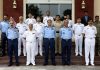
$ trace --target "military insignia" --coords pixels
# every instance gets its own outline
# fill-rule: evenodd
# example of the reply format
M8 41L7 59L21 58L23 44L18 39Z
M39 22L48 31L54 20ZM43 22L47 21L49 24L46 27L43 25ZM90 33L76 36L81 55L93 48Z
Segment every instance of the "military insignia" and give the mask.
M87 29L89 29L88 27Z
M92 30L95 30L93 27Z
M68 29L68 31L71 31L71 29Z
M55 29L53 28L52 26L51 30Z
M62 32L62 34L65 34L65 32Z
M22 27L27 27L25 26L24 26Z
M79 27L84 27L82 26L81 26Z

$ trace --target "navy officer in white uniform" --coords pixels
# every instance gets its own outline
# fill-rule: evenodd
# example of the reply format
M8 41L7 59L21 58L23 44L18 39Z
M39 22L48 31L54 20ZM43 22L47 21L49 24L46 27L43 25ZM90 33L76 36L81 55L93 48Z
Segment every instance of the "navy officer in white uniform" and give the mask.
M86 66L90 65L89 64L89 61L91 65L94 66L94 62L95 48L95 38L97 33L97 29L96 28L93 24L93 20L91 19L88 20L88 25L84 27L83 32L83 33L85 36L85 58ZM89 60L89 58L90 58L90 59Z

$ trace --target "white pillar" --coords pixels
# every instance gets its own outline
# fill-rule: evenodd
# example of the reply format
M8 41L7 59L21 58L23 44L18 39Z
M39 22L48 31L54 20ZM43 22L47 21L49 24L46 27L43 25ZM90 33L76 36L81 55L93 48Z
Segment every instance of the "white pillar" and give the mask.
M72 0L72 20L75 21L75 0Z
M23 0L23 13L24 21L26 18L26 4L27 0Z
M100 17L100 0L94 0L94 16L99 15Z
M2 20L3 16L3 0L0 0L0 20Z

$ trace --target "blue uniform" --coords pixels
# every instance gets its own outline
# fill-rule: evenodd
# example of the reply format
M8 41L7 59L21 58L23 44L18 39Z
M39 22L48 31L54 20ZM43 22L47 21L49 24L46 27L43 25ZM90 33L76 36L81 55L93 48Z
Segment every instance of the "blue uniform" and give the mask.
M7 30L6 34L8 41L8 53L9 59L9 63L12 64L12 60L13 52L14 51L15 58L16 60L16 64L18 64L18 29L16 28L11 28L11 27Z
M44 31L43 34L44 38L43 42L44 46L44 58L45 56L44 64L47 65L48 63L49 52L49 48L50 46L50 50L51 54L50 52L51 57L51 61L54 66L55 62L55 39L54 39L56 34L55 29L54 27L46 27L48 26L44 27Z
M64 27L60 29L60 35L61 39L62 53L62 63L63 65L70 64L71 50L72 42L71 38L72 40L72 32L71 28L65 27Z
M7 38L6 35L6 31L8 30L9 26L9 25L8 21L3 21L1 22L0 23L0 29L2 33L1 34L1 43L2 51L2 55L5 55L5 50Z

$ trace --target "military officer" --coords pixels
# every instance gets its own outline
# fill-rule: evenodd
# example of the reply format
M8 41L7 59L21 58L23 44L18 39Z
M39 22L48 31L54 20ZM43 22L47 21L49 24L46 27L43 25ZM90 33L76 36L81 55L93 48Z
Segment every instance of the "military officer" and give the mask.
M31 23L31 21L33 25L34 24L36 23L35 17L34 19L31 13L29 13L28 16L29 18L26 19L25 22L27 25Z
M48 22L48 26L44 27L44 36L43 34L44 38L44 41L43 39L44 42L43 41L44 46L44 65L48 65L49 52L49 48L50 50L51 61L52 65L56 65L55 60L55 36L56 34L55 29L56 28L52 27L52 20L50 19L46 22Z
M39 15L36 20L37 20L37 23L33 25L33 28L36 30L37 34L37 41L36 52L36 56L38 53L38 51L41 56L44 54L42 54L43 52L43 47L42 49L43 41L43 33L44 25L41 21L41 17Z
M36 65L35 62L35 54L36 40L36 32L37 31L33 30L33 24L30 23L29 26L29 30L25 31L23 35L23 37L26 41L26 52L27 54L26 65L30 65L28 64L32 63L32 65Z
M81 17L77 18L77 22L78 23L74 24L73 28L75 39L75 46L76 44L75 51L77 57L78 53L81 57L82 55L82 49L83 37L82 32L84 28L84 24L81 23L81 18L79 18Z
M55 28L56 32L55 45L55 51L56 55L61 55L61 41L59 35L59 31L62 26L63 25L61 20L60 19L60 15L56 15L56 17L54 23Z
M65 65L70 65L71 61L71 55L72 41L72 33L73 33L71 28L69 27L68 26L68 22L69 24L68 20L64 20L64 24L62 28L60 30L61 43L62 49L62 64Z
M68 22L68 27L72 28L74 24L74 22L70 19L70 15L64 15L67 17L63 20L68 20L69 24Z
M6 32L10 26L9 24L7 15L4 15L4 20L0 22L0 26L1 34L1 42L2 52L2 56L5 56L6 52L5 48L6 50L6 43L7 45L6 41L7 42Z
M44 22L45 26L48 26L47 20L50 19L52 20L52 22L54 21L52 16L50 16L50 11L46 11L46 16L43 17L43 24ZM52 25L53 25L54 24L52 24Z
M84 27L83 33L85 36L85 58L86 66L90 65L89 64L89 60L90 62L90 63L93 67L94 65L94 57L95 43L95 39L97 32L96 28L93 24L93 23L92 19L89 19L88 24L88 25ZM90 55L91 56L89 56L89 55ZM89 58L90 57L90 60Z
M12 66L13 62L12 59L13 61L13 50L14 52L14 53L16 61L16 66L19 66L18 55L18 39L19 35L18 30L14 25L14 22L12 21L10 21L10 25L11 25L9 29L7 30L6 34L8 41L8 51L9 61L9 65L7 66Z
M16 27L18 28L19 32L18 45L18 56L22 55L21 54L21 47L23 44L23 53L25 57L26 55L26 51L25 42L25 38L24 40L22 36L23 34L27 29L27 25L23 22L23 17L21 15L19 18L19 23L17 23Z
M84 24L86 27L88 24L88 20L90 19L90 15L89 17L88 11L84 11L84 15L81 20L83 21L81 21L83 25Z
M94 25L95 25L97 29L96 42L96 54L100 56L100 25L99 16L95 16L95 20Z

